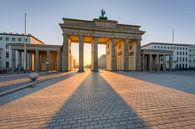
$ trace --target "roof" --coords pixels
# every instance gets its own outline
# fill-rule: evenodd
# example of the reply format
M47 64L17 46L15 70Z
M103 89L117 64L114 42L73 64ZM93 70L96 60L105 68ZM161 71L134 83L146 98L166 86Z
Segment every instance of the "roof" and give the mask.
M173 51L171 50L165 50L151 49L141 49L141 52L144 54L148 54L152 53L159 54L173 54Z
M4 32L2 33L0 33L0 35L4 35L15 36L25 36L25 34L23 33L10 33L12 32L8 33ZM42 43L44 44L44 42L39 39L31 34L27 34L26 36L33 38L36 40L37 40Z
M191 44L179 43L170 43L156 42L152 42L141 46L142 48L150 45L171 45L184 46L188 46L195 45L195 44Z

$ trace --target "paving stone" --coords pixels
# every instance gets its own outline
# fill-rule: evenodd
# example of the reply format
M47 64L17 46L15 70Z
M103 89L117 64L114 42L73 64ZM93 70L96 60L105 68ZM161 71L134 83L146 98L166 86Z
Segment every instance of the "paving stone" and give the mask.
M4 104L0 108L0 128L4 129L5 128L43 128L48 129L55 128L72 129L70 128L87 129L130 129L138 128L142 129L155 128L194 128L195 118L195 96L191 94L174 89L169 88L165 86L151 82L135 78L141 75L146 76L153 76L156 74L140 73L142 72L128 74L124 74L120 72L116 73L107 71L100 73L78 73L73 76L55 82L51 84L51 80L38 85L36 86L49 85L32 93L28 91L30 93ZM9 99L22 92L27 92L27 89L18 93L9 96L10 98L6 97L0 98L0 103L6 99ZM166 76L174 76L172 75L166 74Z

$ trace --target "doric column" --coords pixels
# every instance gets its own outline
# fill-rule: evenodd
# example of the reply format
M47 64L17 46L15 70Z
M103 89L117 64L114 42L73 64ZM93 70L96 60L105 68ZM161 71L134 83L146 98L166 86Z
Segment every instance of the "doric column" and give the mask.
M35 62L34 60L35 66L34 64L35 68L35 72L38 72L39 70L39 51L37 50L35 50Z
M111 70L117 70L116 63L116 47L115 49L116 39L114 38L112 38L111 45L110 44L111 50Z
M163 71L166 71L166 57L167 56L163 55L163 62L162 67L163 65Z
M50 59L50 52L51 51L47 50L47 54L46 65L46 70L49 71L50 69L50 62L51 64Z
M20 51L18 51L18 65L22 65L22 52Z
M63 45L62 60L62 71L66 71L67 72L68 70L68 66L69 62L68 64L69 58L69 54L68 39L68 35L67 34L63 34Z
M135 57L136 63L135 61L136 65L136 70L140 71L141 69L141 49L140 44L141 46L141 40L137 40L136 44Z
M172 71L172 64L173 62L172 55L169 55L169 71Z
M59 49L57 52L57 71L60 71L61 69L61 58L60 60L61 56Z
M142 57L142 71L145 71L145 56L143 52Z
M24 65L24 70L28 69L27 68L27 56L26 43L25 46L23 56L23 65L24 63L23 67Z
M15 71L16 65L16 61L15 50L12 50L12 71Z
M152 66L153 63L152 62L152 54L149 54L149 71L152 71L153 64Z
M128 46L129 40L127 39L125 39L124 44L124 70L129 70L129 59Z
M83 72L84 70L84 60L83 62L84 58L84 53L83 40L83 36L79 36L79 72Z
M159 54L157 54L156 57L156 61L155 66L156 64L157 71L160 71L160 61Z
M32 70L32 52L29 52L29 70Z
M92 71L98 71L98 46L97 39L99 38L95 37L94 37L92 45L92 55L91 53L92 57Z

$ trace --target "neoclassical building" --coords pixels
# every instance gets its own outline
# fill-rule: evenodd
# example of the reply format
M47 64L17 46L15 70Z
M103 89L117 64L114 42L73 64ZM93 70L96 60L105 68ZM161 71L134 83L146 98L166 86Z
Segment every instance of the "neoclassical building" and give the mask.
M60 26L63 32L63 36L62 57L62 71L69 71L71 67L69 62L71 53L71 42L79 42L79 71L83 71L84 69L83 63L84 49L83 50L84 43L90 43L92 47L91 52L92 57L91 62L93 72L98 70L98 44L106 44L106 70L141 70L141 49L140 47L142 36L144 32L140 30L140 26L120 24L116 21L113 20L95 19L92 21L73 19L64 18L63 20L64 22L60 24Z
M140 30L140 26L134 25L119 24L118 21L113 20L101 19L102 18L96 19L91 20L93 21L83 20L77 19L63 18L63 23L59 24L62 30L63 40L63 45L35 45L37 44L30 45L30 44L26 46L26 52L33 56L28 60L29 70L40 71L47 70L66 71L70 71L74 65L73 60L71 49L71 43L76 42L79 44L79 71L84 71L84 43L91 44L91 71L98 71L98 44L106 44L106 70L112 70L110 71L121 70L135 70L139 71L144 70L152 70L152 68L148 68L149 66L143 63L146 63L147 57L148 52L142 51L140 46L141 46L142 35L146 32ZM19 44L12 44L11 48L13 52L12 56L13 56L12 67L14 71L16 66L14 58L14 51L20 51L24 50L23 45ZM166 52L162 55L167 54L171 55L169 52L167 53ZM153 57L155 57L156 53L153 53ZM142 53L146 55L142 57ZM150 67L155 67L151 64ZM45 69L43 69L43 66L46 66Z

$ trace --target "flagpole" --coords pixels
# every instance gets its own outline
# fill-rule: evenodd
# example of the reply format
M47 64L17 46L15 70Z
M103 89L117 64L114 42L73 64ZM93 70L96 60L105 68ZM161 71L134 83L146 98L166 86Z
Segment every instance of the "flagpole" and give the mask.
M27 64L27 58L26 45L26 18L27 14L25 12L25 15L24 24L25 22L24 29L25 34L24 32L25 35L24 46L24 72L26 72L27 66L26 68Z

